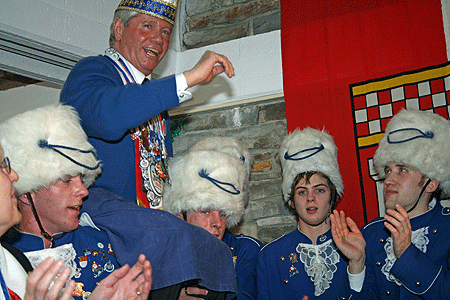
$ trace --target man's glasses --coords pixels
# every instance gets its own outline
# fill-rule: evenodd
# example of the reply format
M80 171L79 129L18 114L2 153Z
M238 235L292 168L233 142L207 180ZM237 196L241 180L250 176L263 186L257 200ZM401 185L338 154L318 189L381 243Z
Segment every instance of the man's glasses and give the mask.
M11 173L11 165L10 161L8 157L5 157L0 164L0 168L6 173L9 174Z

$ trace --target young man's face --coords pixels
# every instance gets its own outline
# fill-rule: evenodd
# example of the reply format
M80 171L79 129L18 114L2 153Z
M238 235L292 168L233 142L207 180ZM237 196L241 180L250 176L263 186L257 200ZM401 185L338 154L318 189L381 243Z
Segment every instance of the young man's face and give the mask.
M130 20L129 24L126 28L118 17L114 23L114 30L116 41L113 46L118 52L122 55L134 66L145 75L149 75L162 59L168 50L172 25L166 21L161 19L144 14L139 14Z
M191 224L196 225L205 229L220 239L222 239L224 235L226 229L227 221L226 216L223 212L216 210L204 210L200 211L192 212L187 213L186 217L186 221Z
M419 197L425 181L421 173L407 166L400 164L392 163L384 168L386 176L384 183L384 198L386 209L395 209L395 205L399 204L407 211L415 204Z
M305 178L302 178L295 187L294 196L292 206L296 211L299 217L299 224L301 229L304 226L330 226L325 222L330 214L331 204L331 190L325 178L316 173L311 176L308 183Z
M45 230L52 235L61 232L69 232L78 228L78 219L80 211L80 208L83 202L83 198L88 195L88 191L83 184L81 175L76 176L67 176L64 178L59 180L48 188L40 188L37 192L32 194L33 200L39 217Z

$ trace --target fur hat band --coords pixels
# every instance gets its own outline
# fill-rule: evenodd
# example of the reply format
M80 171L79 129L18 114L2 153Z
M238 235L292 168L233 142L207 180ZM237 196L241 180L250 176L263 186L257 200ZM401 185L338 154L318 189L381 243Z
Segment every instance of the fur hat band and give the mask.
M287 160L292 160L297 161L306 159L312 156L317 154L321 151L324 150L324 147L322 143L320 146L310 148L299 151L291 155L288 154L288 151L285 152L284 158ZM305 153L306 152L307 153L312 152L312 153L296 158L295 158L297 155Z
M403 128L396 130L392 131L387 134L387 142L391 144L398 144L408 142L418 138L424 138L431 139L434 137L434 133L429 131L425 132L417 128Z
M75 148L60 145L56 145L50 144L45 140L39 140L38 144L40 148L47 148L52 150L71 161L77 165L85 168L90 170L94 170L98 168L101 162L97 162L97 163L94 167L90 167L82 163L77 161L69 156L58 150L56 149L58 148L75 151L86 154L92 154L96 159L97 157L93 150L82 150Z
M213 178L209 175L205 169L203 169L198 173L201 178L204 178L208 180L216 186L222 190L231 194L236 195L240 194L240 191L231 183L223 182ZM229 190L222 186L228 186L232 188L234 190Z

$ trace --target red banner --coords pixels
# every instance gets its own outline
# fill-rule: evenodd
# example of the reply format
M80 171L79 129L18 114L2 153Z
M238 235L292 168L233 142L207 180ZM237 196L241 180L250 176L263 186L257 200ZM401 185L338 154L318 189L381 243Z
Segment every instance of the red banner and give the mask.
M360 161L366 157L358 143L363 125L355 125L356 102L366 102L368 117L382 113L380 105L370 106L368 100L356 97L353 90L360 83L401 73L447 63L446 48L440 0L406 1L384 0L339 1L323 0L280 0L281 10L281 40L284 90L288 130L290 132L297 128L311 127L319 129L325 128L334 138L339 151L338 156L345 187L344 196L337 208L345 210L360 226L378 215L378 201L368 194L376 193L365 186L364 182L370 177L367 167ZM377 91L382 99L390 91ZM389 118L385 117L379 124L385 124ZM393 104L393 111L395 114L398 104Z

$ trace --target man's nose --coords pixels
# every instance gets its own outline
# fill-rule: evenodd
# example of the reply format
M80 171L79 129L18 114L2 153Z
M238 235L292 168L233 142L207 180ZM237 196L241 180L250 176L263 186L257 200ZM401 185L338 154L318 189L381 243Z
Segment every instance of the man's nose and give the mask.
M307 201L310 202L315 201L315 197L313 193L314 192L307 191L306 196Z
M86 197L89 193L86 187L84 186L83 181L81 175L77 176L74 179L76 183L77 190L76 191L77 195L79 195L83 197Z
M214 211L211 215L212 222L211 222L214 227L221 228L222 226L221 218L220 216L220 212Z

